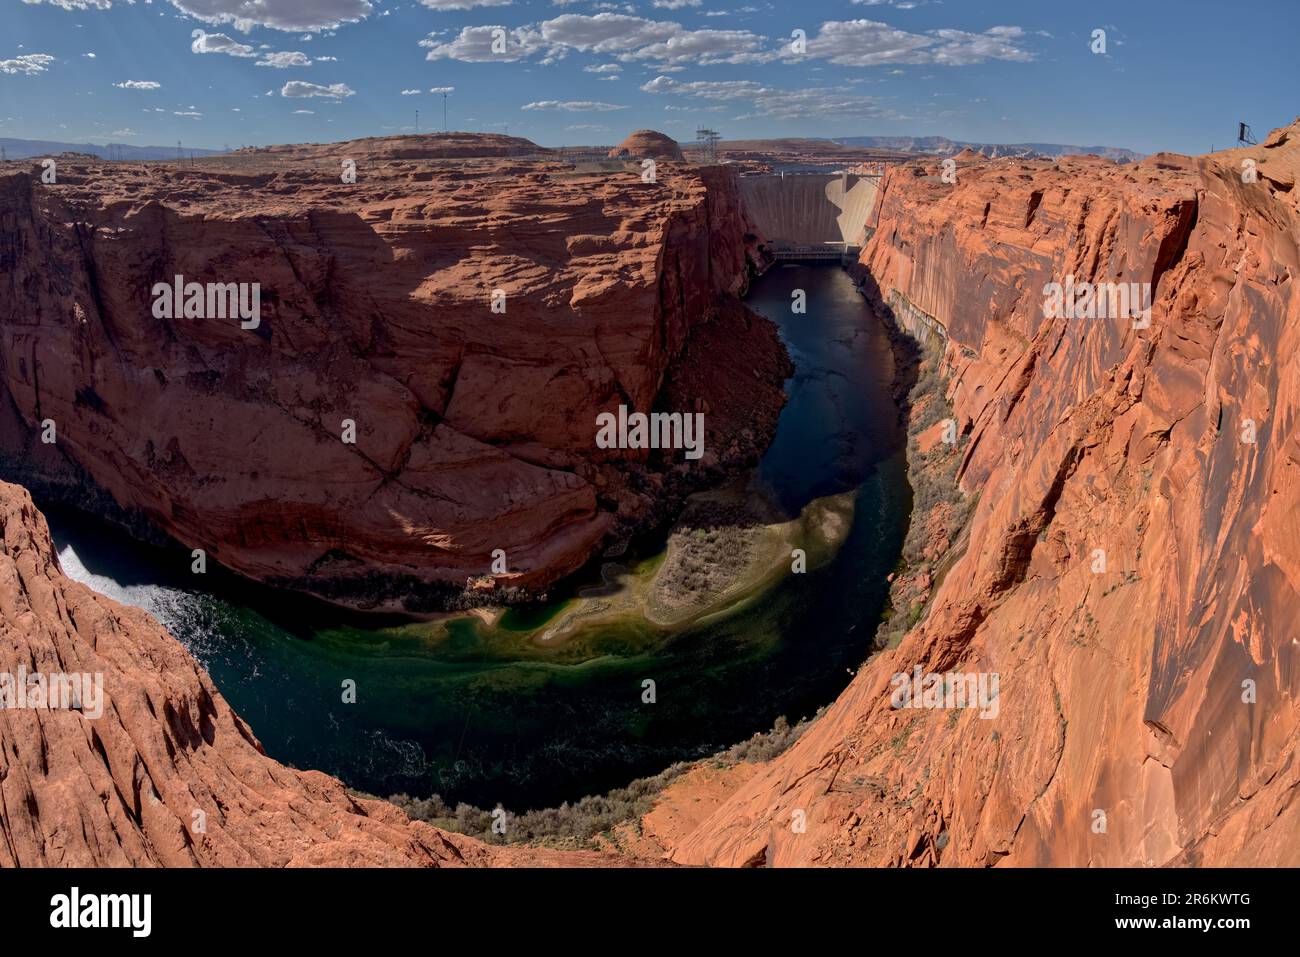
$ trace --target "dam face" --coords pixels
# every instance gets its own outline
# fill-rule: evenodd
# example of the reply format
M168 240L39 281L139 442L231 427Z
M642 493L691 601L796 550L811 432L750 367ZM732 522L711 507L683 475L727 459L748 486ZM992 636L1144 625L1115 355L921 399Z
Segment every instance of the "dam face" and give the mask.
M879 177L844 172L821 174L766 174L740 177L741 196L751 219L778 260L838 260L845 255L855 255L867 238L868 221L876 203Z

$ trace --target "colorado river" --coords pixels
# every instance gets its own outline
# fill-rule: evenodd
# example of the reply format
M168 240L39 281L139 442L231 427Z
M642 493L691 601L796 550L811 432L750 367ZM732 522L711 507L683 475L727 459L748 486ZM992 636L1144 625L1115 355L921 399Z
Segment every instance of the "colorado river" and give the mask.
M910 511L901 430L890 391L894 364L887 337L841 269L784 265L755 281L748 302L779 325L796 367L773 444L758 466L758 477L792 513L821 496L857 489L853 525L834 560L803 575L794 575L725 616L674 633L634 622L591 626L550 648L527 637L554 609L515 611L496 629L467 618L444 625L399 623L360 617L210 572L196 590L187 551L156 549L133 542L116 529L61 508L46 510L65 573L110 596L149 610L192 652L273 757L296 767L324 770L360 790L385 795L400 791L522 811L606 791L685 759L706 755L770 727L780 714L796 720L832 701L870 650ZM807 314L791 312L793 290L807 293ZM642 681L655 681L657 702L642 703ZM342 702L342 685L356 681L356 703Z

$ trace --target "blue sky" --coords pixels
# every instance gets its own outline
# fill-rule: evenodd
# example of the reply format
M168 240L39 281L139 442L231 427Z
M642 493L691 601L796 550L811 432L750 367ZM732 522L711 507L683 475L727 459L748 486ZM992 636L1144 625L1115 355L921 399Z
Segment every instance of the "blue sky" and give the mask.
M732 139L783 136L936 135L986 142L1046 142L1199 152L1230 145L1240 118L1261 134L1300 113L1300 72L1294 44L1300 33L1300 2L1201 2L1017 0L782 0L189 0L0 0L0 137L207 147L331 140L412 131L418 108L422 131L442 128L442 88L447 88L451 129L505 131L548 145L614 143L634 128L651 127L687 141L704 124ZM1092 52L1092 33L1105 30L1106 52ZM803 30L807 46L795 51L795 30Z

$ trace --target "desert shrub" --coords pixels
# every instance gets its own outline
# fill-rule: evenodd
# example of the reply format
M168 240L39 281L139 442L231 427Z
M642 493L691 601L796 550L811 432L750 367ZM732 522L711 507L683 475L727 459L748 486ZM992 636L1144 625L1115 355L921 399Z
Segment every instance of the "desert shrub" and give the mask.
M908 575L922 569L926 563L925 552L933 526L933 517L943 505L941 534L951 545L967 521L971 504L958 485L958 474L968 437L958 435L955 445L935 443L925 455L919 452L917 437L941 420L953 417L953 411L945 396L946 382L940 371L941 357L935 350L926 350L921 355L914 383L904 403L911 413L908 423L908 479L913 492L912 517L906 533L889 605L877 630L876 648L895 647L904 634L918 623L926 607L908 581Z
M615 789L604 795L584 797L575 802L509 816L505 835L492 833L493 812L460 802L453 810L438 794L427 798L413 798L405 794L393 794L387 799L412 817L440 828L478 838L488 843L535 844L566 847L592 847L598 837L609 834L618 825L637 821L652 809L660 793L676 779L697 765L692 762L678 762L656 775L635 780L625 787ZM771 760L793 744L823 711L819 710L813 719L804 719L793 725L784 717L777 718L771 731L758 734L713 756L715 766L727 767L743 762L751 763Z

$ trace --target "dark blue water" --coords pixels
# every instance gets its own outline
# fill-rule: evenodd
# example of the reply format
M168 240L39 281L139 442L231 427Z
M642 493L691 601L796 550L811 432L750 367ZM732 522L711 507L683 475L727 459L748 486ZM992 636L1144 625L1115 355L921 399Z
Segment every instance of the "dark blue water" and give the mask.
M206 592L194 589L187 552L155 549L124 539L120 532L80 515L50 508L51 527L66 571L108 594L152 611L193 653L273 757L298 767L321 769L368 793L441 794L446 800L523 810L603 792L682 760L711 753L770 727L781 714L795 721L834 699L869 652L911 509L898 414L890 395L892 356L886 336L841 269L787 265L757 280L748 301L779 324L797 368L773 444L758 473L786 509L797 510L818 496L857 489L855 523L836 558L818 570L792 577L721 621L672 633L633 623L590 628L555 648L537 647L526 633L460 621L449 627L359 619L309 601L209 573ZM807 315L789 311L794 288L808 293ZM656 681L657 703L642 704L642 680ZM342 681L357 681L358 702L342 703Z

